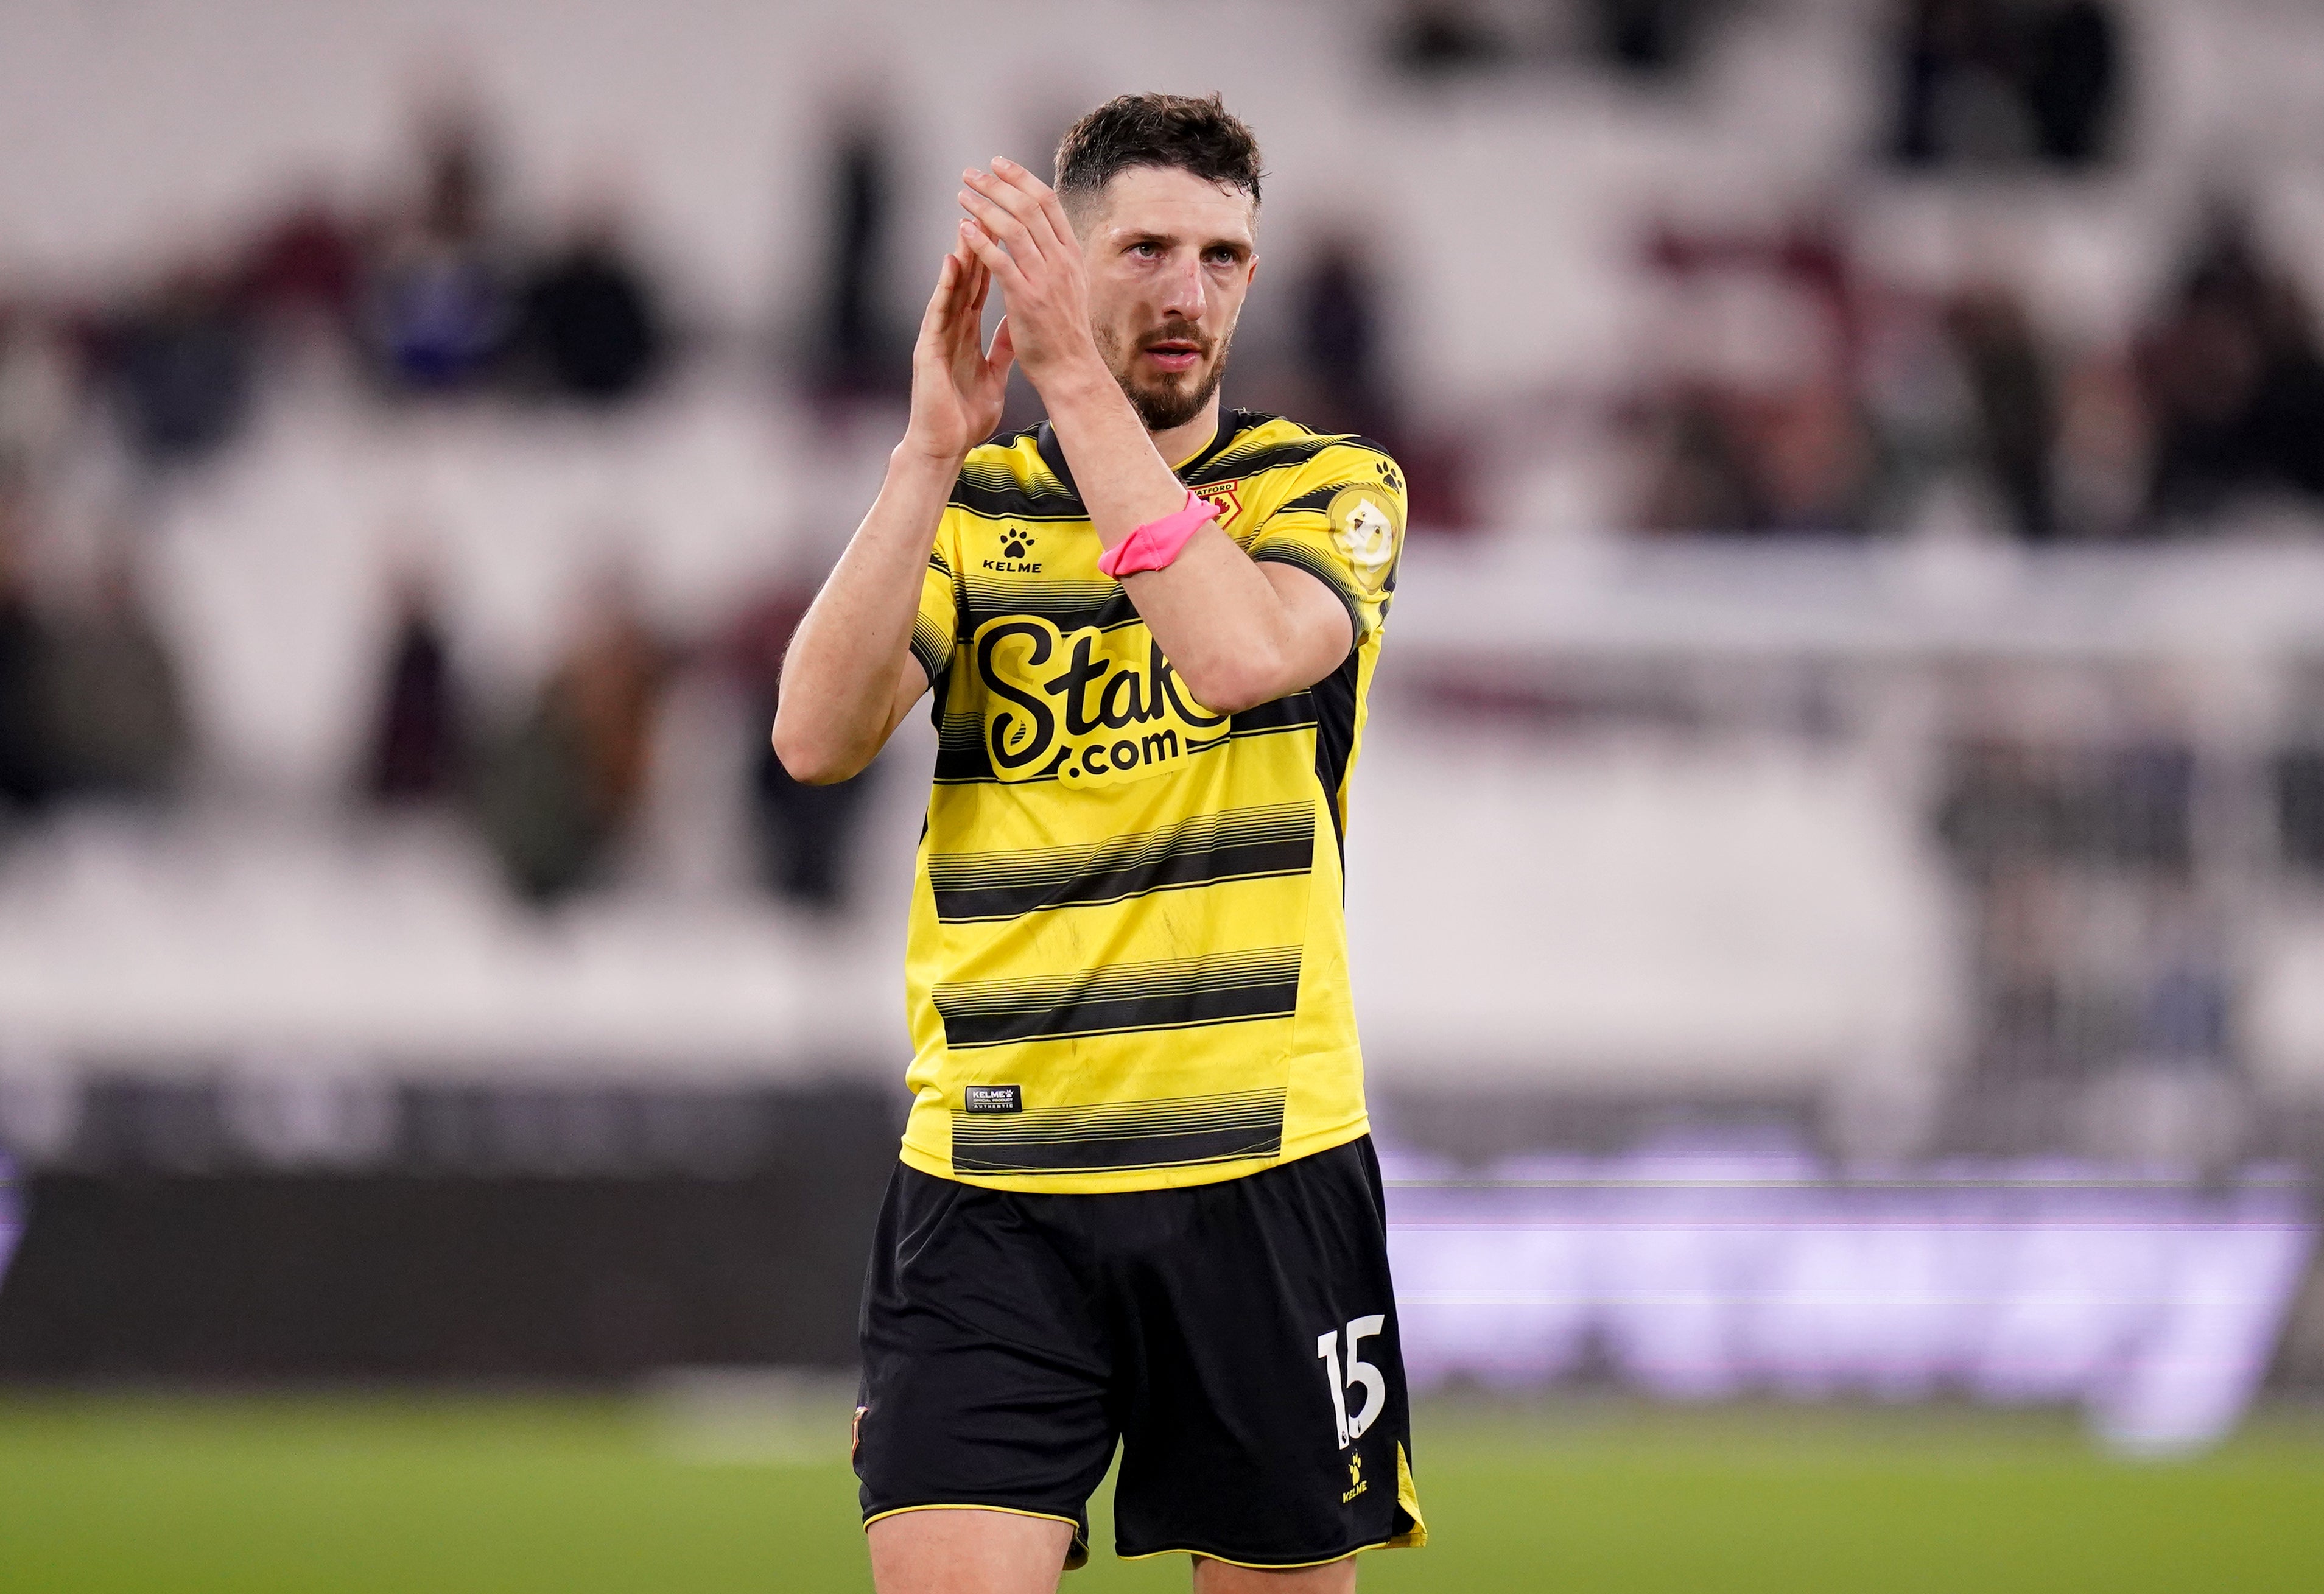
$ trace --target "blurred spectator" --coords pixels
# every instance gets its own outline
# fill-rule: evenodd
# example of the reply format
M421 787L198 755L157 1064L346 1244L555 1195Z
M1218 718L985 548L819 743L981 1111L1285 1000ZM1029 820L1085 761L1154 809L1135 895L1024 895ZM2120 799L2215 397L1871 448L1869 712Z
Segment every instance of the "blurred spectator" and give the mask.
M44 700L53 642L51 631L35 605L24 561L27 511L21 497L0 482L0 819L7 818L10 810L29 811L42 807L53 790L53 765Z
M556 688L567 696L578 726L593 805L615 829L626 825L633 816L645 790L653 722L666 669L662 649L646 624L629 578L611 574L600 580L586 622L559 670Z
M71 342L55 320L30 303L10 304L0 300L0 494L36 485L60 453L78 411L80 370Z
M1899 36L1900 97L1892 151L1899 161L1911 165L1989 164L2034 160L2068 166L2088 165L2107 154L2123 77L2117 24L2111 6L2088 0L1908 0Z
M1935 826L1957 863L1975 880L1991 880L2008 867L2055 856L2067 846L2071 832L2071 806L2036 751L2011 738L1974 738L1955 748L1948 785L1939 803Z
M650 381L661 361L665 340L655 296L612 214L585 222L562 250L542 263L528 286L523 299L523 344L534 374L557 394L589 401L611 402L632 396Z
M367 330L384 373L392 384L415 392L449 391L471 385L488 372L510 333L513 312L498 243L490 231L490 166L477 126L464 115L439 119L427 137L421 194L411 213L392 230L367 289Z
M1700 386L1683 391L1666 401L1655 422L1639 521L1646 530L1675 532L1823 534L1860 532L1869 528L1877 475L1871 431L1852 392L1835 373L1778 394L1755 400Z
M112 798L153 798L166 795L183 771L190 740L179 671L148 605L129 543L113 548L97 575L90 603L57 631L43 695L57 783L66 792Z
M2234 209L2216 211L2163 321L2143 341L2140 364L2156 432L2150 508L2165 520L2212 513L2242 493L2272 489L2324 495L2324 360L2319 358L2312 315L2295 285L2263 257L2246 218Z
M1654 418L1646 492L1638 517L1642 529L1658 532L1738 531L1756 530L1765 521L1755 484L1727 405L1708 389L1692 388L1673 396Z
M2230 1060L2233 981L2224 954L2226 938L2215 914L2206 912L2192 892L2173 889L2158 897L2144 950L2141 986L2134 1004L2132 1055L2174 1067L2217 1065Z
M2070 1069L2085 1058L2087 1040L2100 1020L2070 969L2069 944L2075 915L2055 871L2018 864L1997 875L1978 896L1973 959L1977 1018L1976 1056L1983 1073L2007 1077L2040 1077Z
M637 813L645 788L653 723L666 670L662 650L649 631L627 580L611 575L598 582L572 644L544 686L533 707L486 769L482 797L486 833L521 896L546 906L602 879Z
M105 340L116 412L124 434L138 454L153 465L196 459L229 440L247 416L253 355L249 329L226 283L199 265L188 263L172 270L154 293L114 321Z
M2014 77L2007 32L1995 0L1908 0L1901 37L1901 86L1895 152L1906 164L1932 165L1968 160L1995 161L2021 158L2030 152L2032 139Z
M399 618L388 655L378 715L363 780L365 795L384 804L414 804L446 799L461 788L465 775L464 705L433 589L422 580L406 579L398 596Z
M1478 14L1478 8L1467 0L1409 0L1388 47L1391 63L1415 76L1446 75L1498 65L1511 54L1508 42Z
M1702 32L1702 25L1717 0L1590 0L1596 47L1607 61L1640 78L1670 74L1691 64Z
M537 699L521 722L494 748L483 770L478 795L480 821L486 842L499 858L512 887L527 901L543 908L562 899L591 881L599 867L606 837L601 816L592 809L578 727L569 703L551 684Z
M876 392L908 379L908 372L888 358L892 342L881 306L881 260L892 201L886 137L868 120L861 120L843 128L835 152L829 194L828 255L818 350L823 384L838 394Z
M1829 372L1782 396L1766 408L1759 433L1759 494L1767 530L1794 533L1859 533L1868 529L1875 478L1875 461L1868 427L1850 389L1837 372Z
M355 232L317 185L297 198L259 237L244 266L244 290L252 307L266 317L311 320L342 333L353 327L363 269L362 249Z
M1878 519L1884 526L1910 526L1930 493L1959 471L1971 451L1977 404L1960 346L1939 309L1915 294L1883 293L1871 298L1866 318L1866 335L1855 367L1861 397L1877 446L1880 475Z
M2194 904L2196 751L2170 719L2167 702L2152 705L2120 739L2077 745L1987 729L1955 743L1934 825L1974 897L1980 1066L1989 1074L2025 1079L2074 1077L2135 1064L2214 1062L2226 1056L2230 986L2217 924ZM2008 718L2007 698L2040 688L2035 680L2002 677L1983 713Z
M2080 750L2030 747L2006 738L1973 740L1956 749L1950 779L1938 808L1937 829L1962 869L1976 880L1993 880L2013 868L2068 863L2135 870L2166 877L2183 874L2193 865L2196 753L2181 738L2159 729L2118 745Z
M2025 54L2024 88L2038 152L2052 163L2070 166L2091 163L2107 154L2117 112L2121 78L2119 30L2113 9L2094 0L2067 0L2039 12L2030 25Z
M794 579L775 585L741 615L730 632L726 654L751 705L753 733L752 799L761 875L767 887L798 906L818 909L838 908L844 902L855 828L874 779L872 769L835 785L807 786L794 780L775 756L768 733L774 720L782 657L816 589L810 579Z
M2157 729L2111 752L2106 759L2100 786L2092 795L2089 850L2098 859L2163 873L2182 874L2193 868L2197 758L2194 749L2179 737Z
M2276 756L2273 771L2277 825L2281 848L2287 861L2311 874L2324 875L2324 659L2312 659L2299 662L2290 673L2288 745Z
M1381 297L1377 281L1352 239L1325 240L1310 262L1296 289L1302 351L1313 392L1300 413L1320 430L1358 432L1392 446L1397 430L1381 351Z
M1953 306L1949 319L1973 401L1976 449L1980 464L1997 490L2018 535L2029 541L2049 541L2056 532L2051 487L2051 460L2056 438L2055 403L2048 364L2022 305L2004 290L1990 288L1969 293Z
M2151 474L2151 426L2129 359L2108 350L2083 358L2068 372L2061 401L2052 478L2061 533L2086 539L2120 538L2135 529L2144 509Z
M1784 357L1809 368L1804 375L1770 386L1765 376L1697 369L1693 380L1657 404L1640 519L1648 529L1675 531L1750 532L1858 532L1870 525L1880 477L1872 417L1858 392L1852 352L1866 339L1855 275L1833 224L1817 217L1777 233L1721 234L1659 224L1645 238L1645 263L1668 278L1678 305L1708 302L1722 289L1738 285L1801 307L1799 343Z
M2324 749L2302 746L2279 753L2274 763L2276 813L2282 849L2286 860L2310 874L2324 874Z

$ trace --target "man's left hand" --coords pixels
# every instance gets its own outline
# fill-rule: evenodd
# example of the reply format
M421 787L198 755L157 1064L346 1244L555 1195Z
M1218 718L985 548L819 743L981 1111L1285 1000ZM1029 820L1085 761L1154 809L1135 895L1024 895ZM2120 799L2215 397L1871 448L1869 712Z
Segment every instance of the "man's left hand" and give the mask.
M1087 278L1079 242L1055 192L1030 171L1007 158L995 157L991 172L969 170L957 198L969 215L961 224L961 237L1002 289L1017 359L1034 385L1048 398L1048 383L1060 377L1105 374L1091 331Z

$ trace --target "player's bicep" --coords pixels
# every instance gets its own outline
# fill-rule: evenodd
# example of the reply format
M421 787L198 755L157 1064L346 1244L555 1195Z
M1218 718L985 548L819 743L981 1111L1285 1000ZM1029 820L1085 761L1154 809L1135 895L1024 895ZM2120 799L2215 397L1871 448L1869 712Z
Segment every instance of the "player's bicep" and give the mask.
M1274 590L1284 613L1283 667L1289 679L1282 690L1286 693L1305 690L1341 667L1355 642L1354 619L1343 594L1319 577L1294 565L1267 561L1258 567Z
M1369 450L1341 447L1323 455L1291 488L1292 498L1260 527L1248 546L1252 558L1269 569L1285 567L1302 572L1335 596L1351 622L1354 641L1368 641L1384 624L1391 600L1406 517L1402 476L1391 460Z

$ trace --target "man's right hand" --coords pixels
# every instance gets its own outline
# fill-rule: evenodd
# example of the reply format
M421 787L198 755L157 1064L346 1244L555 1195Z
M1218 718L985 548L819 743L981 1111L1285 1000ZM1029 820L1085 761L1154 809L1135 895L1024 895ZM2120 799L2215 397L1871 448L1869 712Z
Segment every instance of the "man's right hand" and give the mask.
M998 429L1013 351L1005 319L988 351L981 346L982 317L991 277L964 247L945 259L916 343L910 416L904 439L892 455L880 494L798 630L786 652L773 737L776 752L795 779L818 785L849 779L867 765L930 683L908 645L927 564L958 470L967 452Z
M991 272L963 244L945 258L916 340L910 414L903 447L932 459L948 461L954 469L969 450L992 435L999 426L1014 353L1008 321L1004 317L988 351L982 346L982 319L991 283Z

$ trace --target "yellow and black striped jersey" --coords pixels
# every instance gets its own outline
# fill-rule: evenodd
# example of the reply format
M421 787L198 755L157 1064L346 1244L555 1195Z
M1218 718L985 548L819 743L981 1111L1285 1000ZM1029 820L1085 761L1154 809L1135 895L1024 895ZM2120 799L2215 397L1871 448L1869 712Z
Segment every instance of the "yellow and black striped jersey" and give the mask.
M928 814L918 855L907 967L915 1055L903 1160L926 1173L1001 1188L1070 1192L1148 1189L1229 1179L1355 1138L1368 1128L1346 962L1341 867L1349 786L1401 544L1406 497L1398 466L1373 444L1237 410L1178 475L1221 508L1220 525L1256 560L1292 564L1325 583L1349 607L1356 640L1343 665L1311 689L1231 716L1211 713L1180 682L1119 584L1096 570L1101 546L1047 426L979 447L964 465L929 561L911 646L931 681L940 742Z

